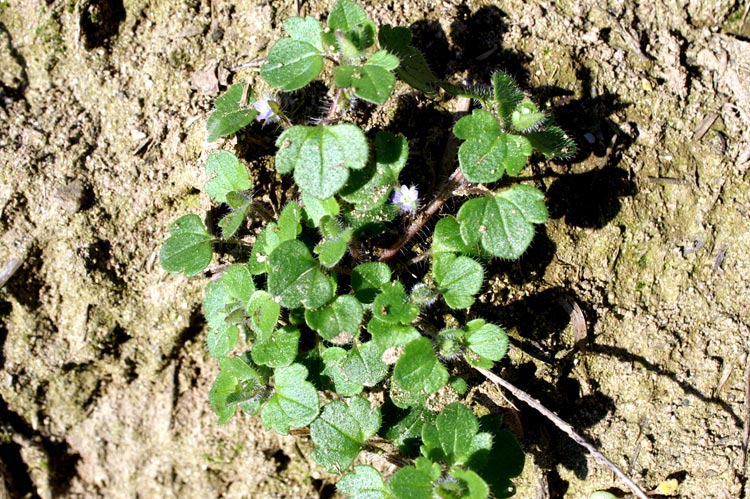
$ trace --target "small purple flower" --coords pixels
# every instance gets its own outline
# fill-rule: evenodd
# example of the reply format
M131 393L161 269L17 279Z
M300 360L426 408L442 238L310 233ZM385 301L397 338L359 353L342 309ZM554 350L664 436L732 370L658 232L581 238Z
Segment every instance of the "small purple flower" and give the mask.
M393 204L398 205L401 211L411 213L417 212L418 196L419 198L418 190L415 186L407 187L406 185L402 185L399 189L394 192L392 199Z
M277 117L273 107L279 106L272 98L266 97L262 97L253 103L253 107L259 114L255 117L256 121L273 121ZM270 105L272 101L275 105Z

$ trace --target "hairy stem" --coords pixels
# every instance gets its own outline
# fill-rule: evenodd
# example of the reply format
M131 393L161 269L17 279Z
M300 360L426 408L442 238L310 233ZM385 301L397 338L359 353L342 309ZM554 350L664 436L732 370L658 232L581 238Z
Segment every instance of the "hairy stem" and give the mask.
M483 368L476 367L474 368L492 382L502 387L511 392L514 396L527 404L542 414L558 428L564 432L577 443L586 449L595 459L608 468L623 481L624 484L638 497L642 499L649 499L644 491L618 467L575 431L572 426L563 420L530 395L506 380Z
M449 199L454 195L454 191L465 184L465 180L460 167L455 169L431 203L428 205L417 215L404 234L395 244L383 252L379 257L379 261L384 262L391 260L403 247L411 241L414 237L430 219L444 204ZM443 163L452 163L455 155L457 147L457 140L452 134L446 145L443 156ZM467 98L459 98L456 107L454 122L457 121L470 110L471 100Z

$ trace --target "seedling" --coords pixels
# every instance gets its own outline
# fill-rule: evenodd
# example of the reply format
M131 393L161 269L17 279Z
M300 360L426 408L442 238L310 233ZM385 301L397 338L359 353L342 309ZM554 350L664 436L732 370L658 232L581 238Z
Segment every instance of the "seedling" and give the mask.
M491 417L479 419L466 404L442 402L466 394L467 382L458 376L462 364L488 370L506 354L508 340L504 329L479 317L462 324L441 322L446 314L463 317L483 286L486 266L493 258L518 259L529 246L538 226L548 219L543 192L528 184L504 182L508 187L496 188L498 181L519 175L533 154L562 158L572 155L576 146L545 112L527 99L511 77L499 71L492 76L492 88L469 90L437 79L420 52L412 46L408 28L376 25L353 0L337 0L324 26L314 17L291 17L283 24L286 35L272 46L259 74L279 95L259 97L243 83L234 85L218 100L208 122L208 142L231 136L258 120L277 123L262 130L276 136L275 170L292 177L299 195L269 220L272 209L254 199L248 167L227 148L208 154L206 193L224 208L217 227L206 227L196 213L178 218L160 252L165 270L195 277L205 271L219 251L224 270L206 285L202 308L208 325L207 348L221 367L208 398L221 424L240 412L259 416L266 427L284 435L294 429L307 428L315 447L311 457L325 470L341 476L337 489L351 498L413 499L510 497L515 492L511 479L522 471L523 455L511 434ZM434 198L401 180L409 156L408 138L344 121L345 112L357 99L381 106L391 98L399 80L431 98L442 94L473 99L479 107L456 121L452 132L460 143L455 172ZM332 86L333 104L319 124L293 124L281 111L279 93L301 91L316 78ZM406 262L390 263L433 214L439 218L420 258L429 261L429 271L415 279ZM356 464L362 449L375 450L384 438L412 462L385 479L375 467ZM452 215L437 213L445 199L473 196ZM411 223L406 235L387 249L378 245Z

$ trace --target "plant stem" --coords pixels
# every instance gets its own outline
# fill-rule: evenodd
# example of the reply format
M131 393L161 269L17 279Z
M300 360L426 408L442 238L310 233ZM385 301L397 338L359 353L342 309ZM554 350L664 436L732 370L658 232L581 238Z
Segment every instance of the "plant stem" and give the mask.
M437 211L442 207L444 203L454 195L454 190L465 184L465 180L460 167L455 169L432 202L426 208L421 211L407 229L404 235L394 245L383 252L379 257L379 261L384 262L388 261L394 257L422 228ZM452 163L457 147L456 137L452 135L446 144L443 156L443 163ZM471 100L467 98L459 98L457 102L454 121L458 121L461 117L468 113L471 105Z
M595 459L608 468L623 481L624 484L637 496L642 499L649 499L645 492L617 466L608 459L591 444L582 437L574 430L572 426L563 420L538 401L519 388L488 370L478 367L474 368L492 382L501 386L511 392L514 396L527 404L542 414L558 428L564 432L577 443L586 449Z
M388 261L394 257L422 228L429 220L443 205L453 195L453 191L461 185L464 181L463 174L459 167L451 175L446 183L438 194L430 204L423 210L419 214L407 229L403 236L399 239L397 243L383 252L379 257L379 261L384 262Z

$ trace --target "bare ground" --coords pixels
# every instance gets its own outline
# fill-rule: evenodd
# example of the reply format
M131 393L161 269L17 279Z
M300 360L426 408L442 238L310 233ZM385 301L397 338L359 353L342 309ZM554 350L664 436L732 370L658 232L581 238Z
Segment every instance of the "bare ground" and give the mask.
M0 292L0 406L2 471L9 497L330 497L334 490L305 456L306 440L276 437L249 417L218 427L205 399L216 368L205 351L199 305L201 282L165 274L158 266L158 249L172 220L186 211L206 212L209 200L202 195L205 117L228 80L255 79L254 69L238 67L261 56L284 18L295 13L294 1L105 0L4 0L0 4L0 276L5 283ZM496 265L477 311L506 325L514 341L502 373L573 423L648 491L669 478L678 479L676 498L745 498L748 401L748 284L750 125L750 50L747 3L722 0L475 2L368 2L368 10L378 22L412 26L416 41L442 77L483 81L497 67L512 72L532 96L549 105L583 150L572 164L535 163L530 178L546 190L552 218L520 263ZM517 491L520 498L583 498L596 489L624 490L621 484L532 411L519 405L516 429L528 457ZM330 7L326 1L299 1L302 14L320 15ZM422 135L431 116L416 117L398 125Z

